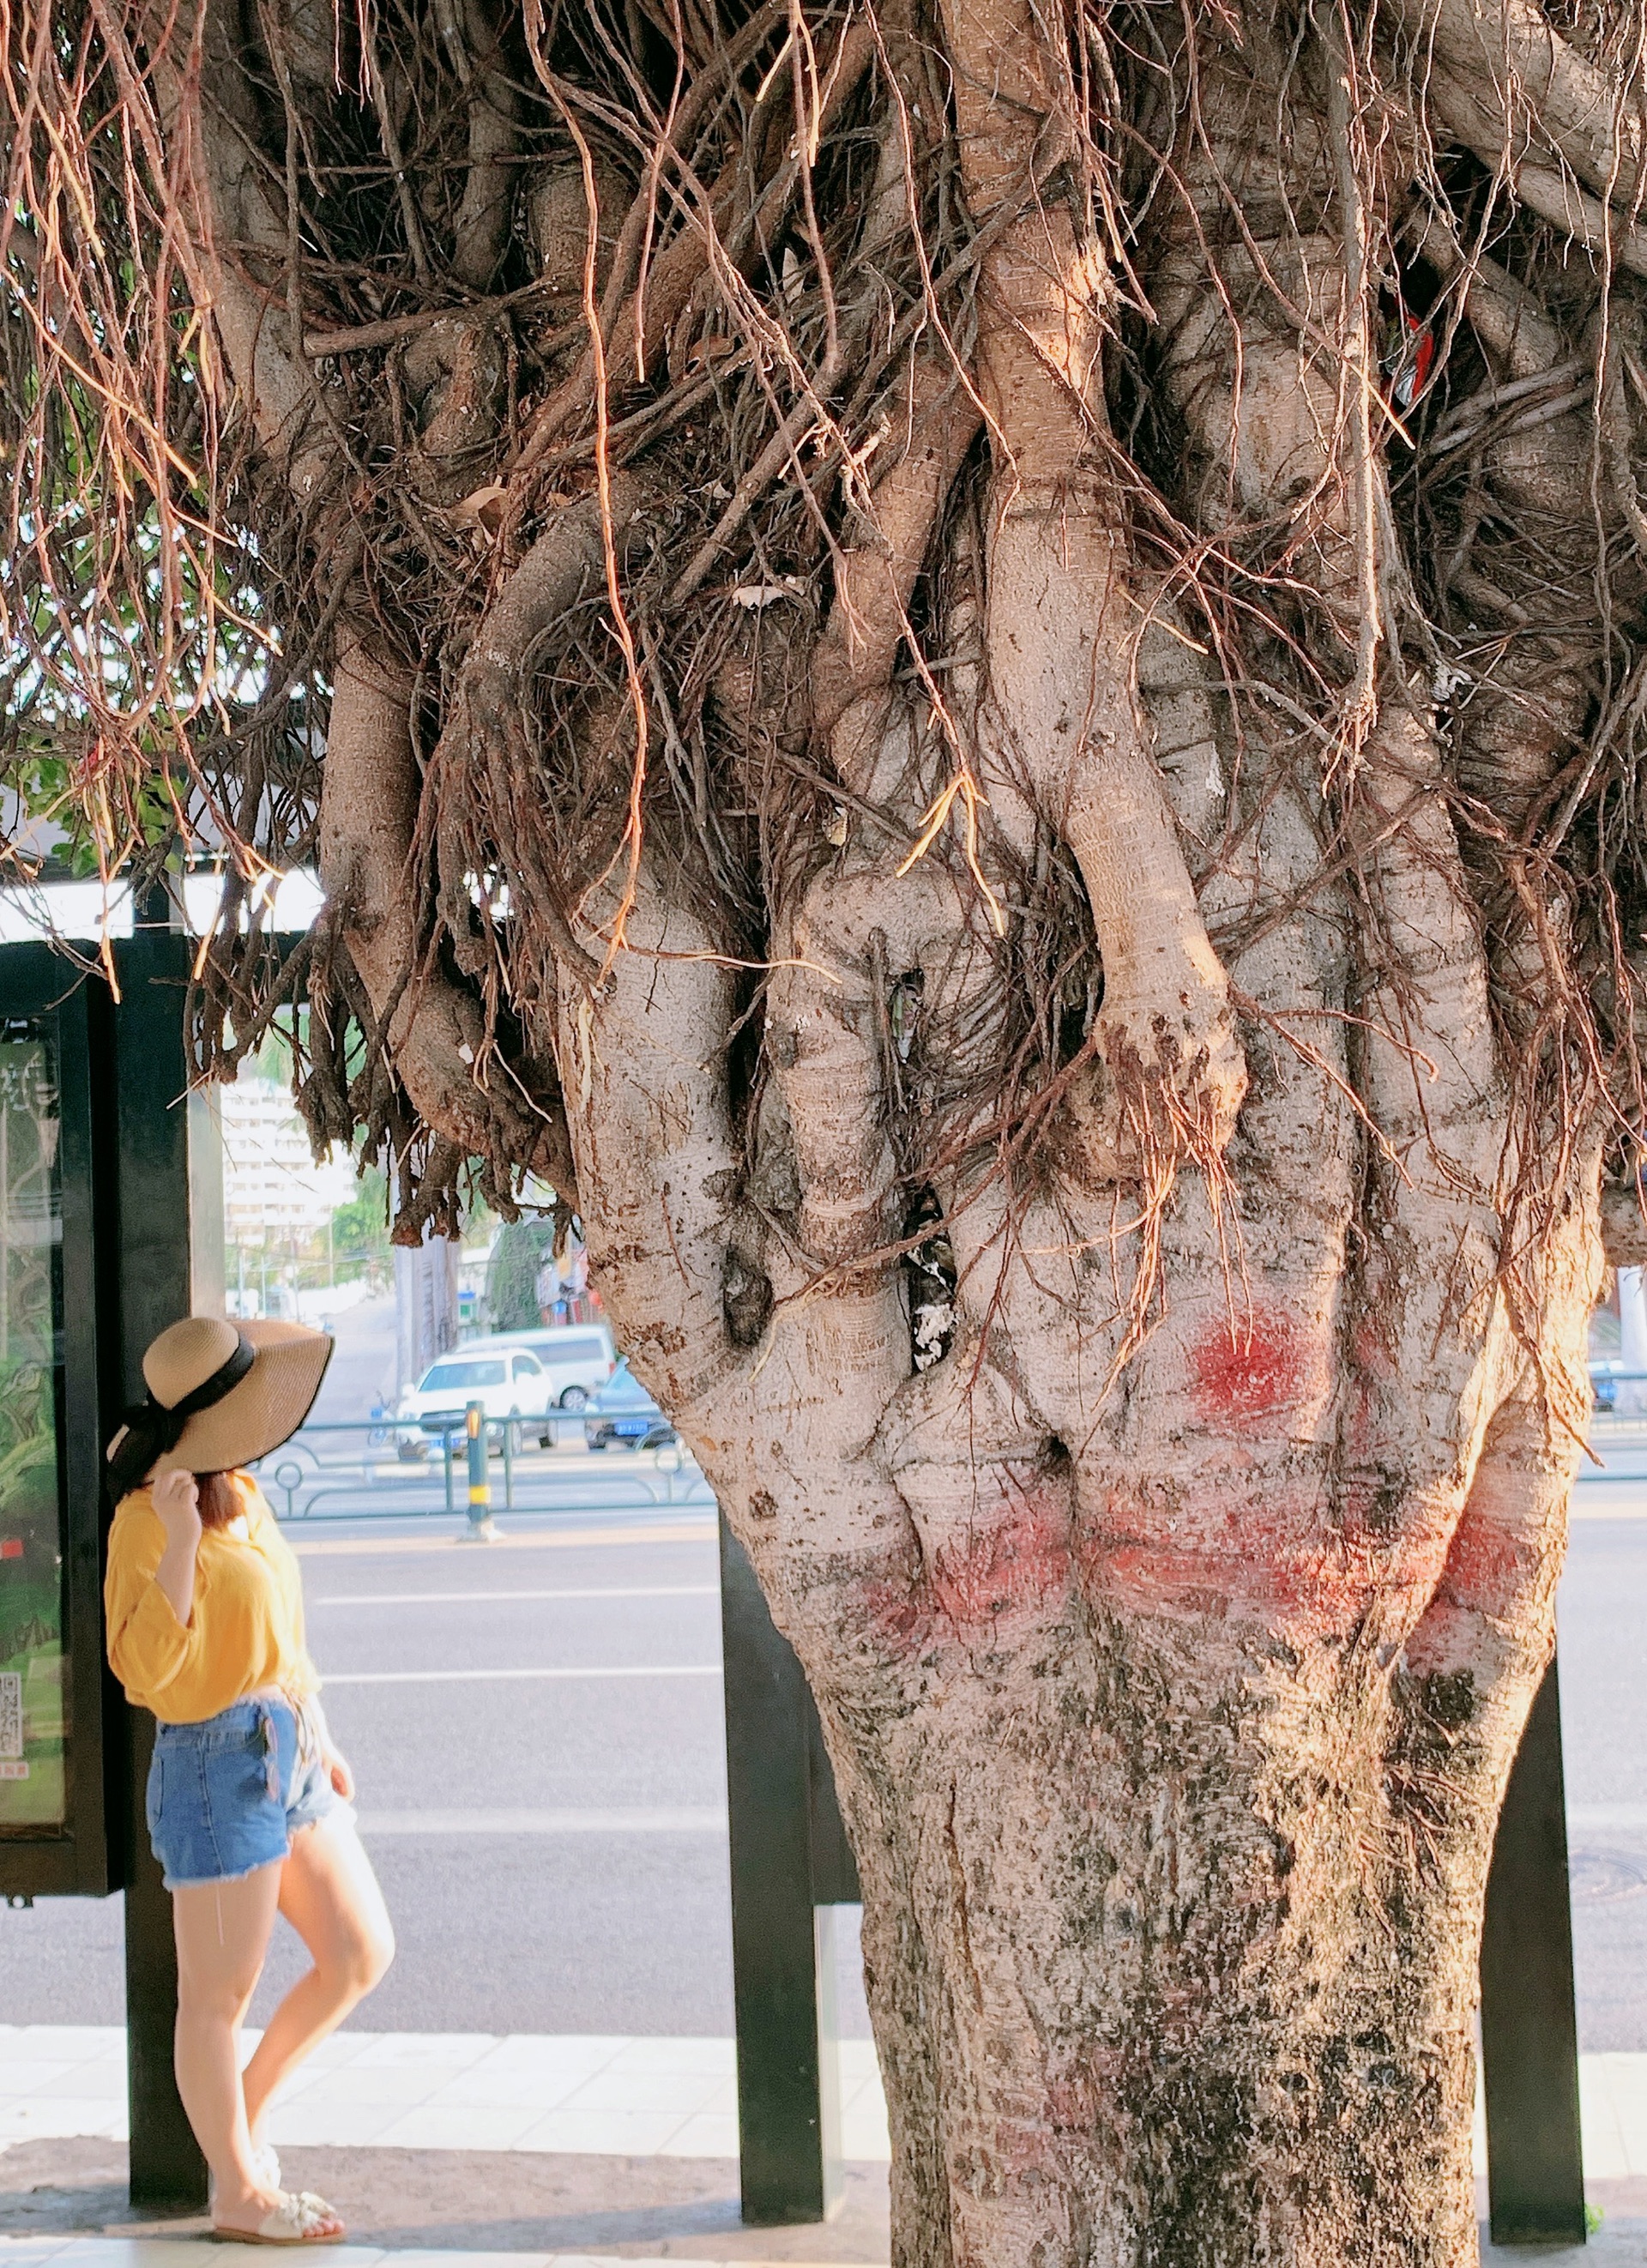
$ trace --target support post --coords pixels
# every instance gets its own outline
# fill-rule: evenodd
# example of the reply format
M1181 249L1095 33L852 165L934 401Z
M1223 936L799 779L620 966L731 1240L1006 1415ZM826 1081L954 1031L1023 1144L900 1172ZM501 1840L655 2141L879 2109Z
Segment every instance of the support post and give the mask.
M489 1469L489 1431L483 1404L471 1401L466 1410L467 1494L467 1515L471 1538L491 1541L496 1533L491 1516L491 1496Z
M134 1401L142 1396L141 1354L154 1336L191 1310L195 1291L191 1271L190 1145L182 1015L190 957L188 939L166 928L148 928L117 947L122 1001L114 1019L118 1100L119 1314L124 1394ZM127 1708L128 1776L125 1929L129 2119L129 2186L132 2205L151 2212L199 2213L207 2205L207 2170L177 2092L173 2061L177 1989L171 1908L146 1833L144 1794L154 1728L147 1712Z
M1494 2244L1585 2243L1586 2234L1579 2111L1577 2051L1558 1674L1553 1659L1534 1699L1501 1813L1487 1893L1481 1965L1482 2058L1488 2138L1490 2232Z
M827 2220L843 2198L835 1994L835 1904L857 1899L857 1876L840 1821L815 1712L799 1662L771 1620L750 1562L722 1518L720 1530L742 2214L751 2225L798 2224Z

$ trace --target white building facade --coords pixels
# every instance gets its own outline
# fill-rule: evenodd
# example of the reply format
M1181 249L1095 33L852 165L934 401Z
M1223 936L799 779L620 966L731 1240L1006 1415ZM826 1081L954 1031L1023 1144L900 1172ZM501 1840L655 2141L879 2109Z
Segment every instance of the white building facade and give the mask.
M245 1075L218 1090L224 1157L225 1240L231 1246L301 1241L326 1229L335 1211L357 1193L354 1166L346 1154L318 1163L312 1155L307 1131L285 1086L271 1079Z

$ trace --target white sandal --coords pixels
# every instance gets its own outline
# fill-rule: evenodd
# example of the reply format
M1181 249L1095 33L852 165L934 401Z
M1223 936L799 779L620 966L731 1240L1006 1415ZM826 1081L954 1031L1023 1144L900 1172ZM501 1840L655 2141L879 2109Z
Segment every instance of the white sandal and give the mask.
M212 2235L217 2241L283 2247L336 2244L344 2242L346 2231L341 2227L327 2231L322 2224L340 2220L332 2207L314 2192L282 2192L277 2205L251 2231L213 2224Z

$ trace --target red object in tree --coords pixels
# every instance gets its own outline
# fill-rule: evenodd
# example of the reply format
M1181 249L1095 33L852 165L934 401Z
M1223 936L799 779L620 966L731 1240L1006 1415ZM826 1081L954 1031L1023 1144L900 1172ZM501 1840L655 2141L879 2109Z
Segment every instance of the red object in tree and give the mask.
M1404 414L1410 410L1429 383L1435 360L1436 342L1430 326L1402 310L1399 312L1391 328L1383 366L1389 381L1389 400L1397 411Z

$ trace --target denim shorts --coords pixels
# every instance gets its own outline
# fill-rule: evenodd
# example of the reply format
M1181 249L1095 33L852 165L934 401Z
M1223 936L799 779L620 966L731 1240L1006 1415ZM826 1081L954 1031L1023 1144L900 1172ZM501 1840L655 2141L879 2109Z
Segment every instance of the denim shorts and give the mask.
M332 1787L316 1733L317 1713L311 1705L299 1712L282 1697L246 1700L206 1720L185 1724L158 1723L146 1792L146 1816L151 1844L168 1890L207 1882L237 1880L289 1855L292 1833L345 1808Z

